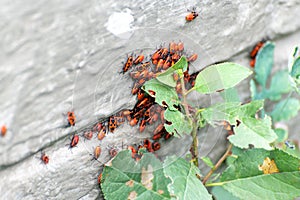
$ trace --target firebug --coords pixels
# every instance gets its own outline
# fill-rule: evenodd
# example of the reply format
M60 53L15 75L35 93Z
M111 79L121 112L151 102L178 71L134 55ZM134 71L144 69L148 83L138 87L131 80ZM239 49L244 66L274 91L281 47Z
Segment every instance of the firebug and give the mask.
M74 112L69 112L67 113L69 126L75 126L76 118Z
M74 147L78 144L79 140L79 136L76 134L74 134L71 140L71 142L69 146L69 148L73 148Z
M1 128L1 136L4 137L6 135L7 129L5 125L4 124Z
M187 15L186 16L185 18L187 22L193 21L197 16L198 18L198 14L195 10L195 8L194 8L190 11L191 10L187 10L191 12Z
M41 159L44 164L48 164L49 160L49 157L44 153L41 154Z

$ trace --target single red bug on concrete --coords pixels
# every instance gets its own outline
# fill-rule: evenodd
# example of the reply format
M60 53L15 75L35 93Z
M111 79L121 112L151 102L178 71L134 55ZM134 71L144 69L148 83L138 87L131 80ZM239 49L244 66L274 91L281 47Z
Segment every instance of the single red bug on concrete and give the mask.
M102 177L102 173L100 173L98 177L98 184L102 183L101 182Z
M74 135L73 136L71 140L71 143L69 144L69 148L73 148L74 147L78 144L79 140L79 136L76 134Z
M49 160L49 157L44 153L42 153L41 158L41 159L44 164L48 164Z
M94 149L94 155L91 156L93 156L92 160L97 160L99 157L101 153L101 148L102 147L98 146Z
M68 117L68 120L69 126L75 126L76 118L74 112L69 112L67 113Z
M4 124L1 128L1 136L4 137L6 135L7 129L5 125Z
M198 14L195 10L195 8L191 9L193 10L188 10L190 13L188 15L187 14L185 18L187 22L188 20L188 22L193 21L197 16L198 18Z
M92 139L93 133L92 131L88 131L83 134L84 138L88 139L88 140Z

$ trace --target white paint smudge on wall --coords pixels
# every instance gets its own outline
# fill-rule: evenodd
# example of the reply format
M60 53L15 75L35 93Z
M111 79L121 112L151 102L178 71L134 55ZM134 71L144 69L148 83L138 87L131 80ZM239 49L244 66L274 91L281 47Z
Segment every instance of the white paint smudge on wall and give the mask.
M106 29L113 34L118 37L122 39L129 39L133 33L133 28L132 23L134 20L132 13L130 9L126 9L122 12L115 12L112 14L110 16L107 23L105 25Z

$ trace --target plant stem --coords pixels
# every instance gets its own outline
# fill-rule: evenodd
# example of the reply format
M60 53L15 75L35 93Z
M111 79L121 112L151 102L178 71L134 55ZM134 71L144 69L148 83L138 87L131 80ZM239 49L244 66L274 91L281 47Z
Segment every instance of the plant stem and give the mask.
M197 167L199 166L198 157L198 142L197 133L198 127L196 123L195 122L194 120L192 134L193 144L193 146L192 150L193 148L194 159L194 163Z
M198 109L195 116L198 116L201 112L205 110L205 108L201 108L203 109Z
M209 178L213 173L213 172L217 170L230 153L233 145L231 144L230 144L227 149L223 156L222 156L216 164L209 172L204 178L202 182L204 184L206 183Z
M217 186L221 186L224 185L224 182L219 182L215 183L211 183L204 185L207 187Z
M185 95L189 95L188 94L196 89L195 87L192 87L190 90L186 91Z
M186 91L184 80L184 77L182 73L181 72L180 78L182 93L182 98L183 96L182 102L184 109L190 124L191 124L193 128L192 131L192 135L193 141L192 145L193 153L193 160L194 164L198 167L198 144L197 131L198 127L197 120L194 119L194 116L192 120L191 117L188 106L186 97L187 95L193 88L187 92Z
M180 78L181 83L182 95L183 99L183 103L182 103L184 107L185 111L186 114L188 118L190 123L192 122L191 118L190 117L190 113L189 111L187 102L186 97L186 92L184 80L184 76L182 75Z

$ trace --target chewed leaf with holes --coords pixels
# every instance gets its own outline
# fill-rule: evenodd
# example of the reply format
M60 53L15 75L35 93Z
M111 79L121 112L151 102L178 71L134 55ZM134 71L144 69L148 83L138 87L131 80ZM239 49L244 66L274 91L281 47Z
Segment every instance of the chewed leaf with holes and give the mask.
M162 83L155 79L150 79L152 80L147 81L142 87L143 90L151 96L155 98L155 102L162 106L169 106L167 107L171 110L176 110L176 108L174 108L174 105L178 105L179 100L176 92L175 89Z
M167 122L164 125L165 128L168 133L170 133L174 134L175 137L179 137L183 135L184 134L188 134L190 133L192 129L192 125L188 120L182 113L177 110L172 110L166 109L166 110L164 113L164 117Z
M269 150L273 149L270 145L270 143L274 142L277 138L276 134L271 127L271 121L270 117L266 116L265 115L265 119L248 118L246 117L240 119L241 123L236 127L234 129L235 134L230 136L228 138L231 143L238 147L243 148L249 148L249 145L254 145L255 148L263 148Z
M256 119L255 115L263 106L264 102L261 100L257 100L251 102L247 104L242 105L238 102L232 102L217 104L206 109L201 113L202 117L209 123L212 125L216 125L216 121L228 121L231 125L235 125L234 130L235 134L229 137L229 141L236 146L242 148L248 148L250 144L255 146L253 147L260 148L271 149L270 143L274 142L277 138L276 133L272 130L269 116L264 119Z
M197 76L195 84L195 89L199 92L204 94L208 94L225 89L231 88L233 87L246 78L253 73L252 72L252 71L247 68L237 64L233 63L225 62L227 63L223 63L210 66L201 71Z
M276 172L291 172L298 171L300 166L300 160L296 157L279 149L274 149L276 150L269 151L262 149L250 149L239 154L237 159L230 165L227 168L223 173L220 180L225 181L244 178L261 175L266 174L270 174L270 173L264 173L263 168L268 172L268 170L264 167L273 161L278 171Z
M272 160L268 157L267 156L264 160L262 165L258 165L260 166L258 167L261 172L262 170L264 174L268 174L277 173L279 172L279 169L278 169L276 164L274 160Z
M251 149L239 154L238 158L224 171L220 179L220 185L222 185L224 189L228 191L235 196L244 199L292 199L300 195L300 170L299 172L300 162L299 158L293 156L281 150L277 149L271 151L267 151L263 149Z
M172 182L169 186L169 189L171 196L176 196L176 199L181 200L181 199L190 200L196 199L207 200L211 200L212 196L208 192L196 175L200 175L199 169L192 163L185 160L181 158L177 158L174 156L167 158L164 163L164 172L166 176L170 178Z
M256 112L257 112L262 108L264 104L264 100L258 100L242 105L238 102L228 102L217 104L214 105L203 110L201 114L204 119L209 123L214 126L216 121L227 121L231 124L235 124L237 120L241 120L241 118L246 117L255 117Z
M183 69L184 72L187 68L188 64L187 60L183 55L174 65L164 72L158 75L157 78L158 81L162 82L162 83L171 87L175 87L176 86L176 82L173 77L173 73L177 70L179 69Z
M102 174L101 184L101 188L103 192L105 199L149 199L170 199L169 190L168 192L167 186L170 182L170 179L164 176L161 162L152 154L144 154L141 160L137 162L132 159L130 151L126 150L121 152L111 161L110 165L106 165Z

